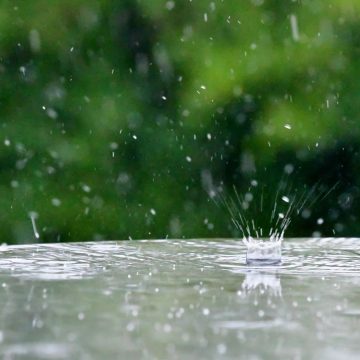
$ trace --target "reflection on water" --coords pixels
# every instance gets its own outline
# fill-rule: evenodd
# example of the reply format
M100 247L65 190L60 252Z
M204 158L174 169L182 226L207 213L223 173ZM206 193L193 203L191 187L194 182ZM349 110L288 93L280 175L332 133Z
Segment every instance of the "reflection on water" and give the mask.
M360 309L360 243L358 239L305 239L285 241L283 245L283 261L280 265L258 266L246 266L246 250L242 243L233 240L151 241L107 242L98 243L12 246L0 248L0 358L13 359L45 359L180 358L194 359L243 358L269 359L288 358L356 358L360 350L357 332Z
M258 292L261 294L266 294L271 296L282 297L281 290L281 282L279 277L273 274L269 274L258 272L250 272L245 275L245 278L242 284L242 289L247 293Z

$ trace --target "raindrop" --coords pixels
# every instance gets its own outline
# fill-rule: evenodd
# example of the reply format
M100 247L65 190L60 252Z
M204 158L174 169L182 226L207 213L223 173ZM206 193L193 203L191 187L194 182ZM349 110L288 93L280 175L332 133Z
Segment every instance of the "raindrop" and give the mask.
M208 316L210 314L210 310L208 308L204 308L203 307L202 312L204 316Z
M285 196L281 196L283 197L281 198L284 202L289 203L290 201L289 197Z
M40 239L38 238L40 237L38 232L37 229L35 220L38 218L38 214L35 212L33 211L29 213L29 214L32 224L34 235L36 239Z
M291 164L286 164L284 168L284 172L287 174L291 174L294 170L294 166Z
M118 144L116 142L112 142L111 144L110 142L110 149L113 150L117 150L118 148Z
M226 345L222 343L220 344L218 344L217 347L217 351L220 355L224 355L226 353L227 349Z
M53 198L51 201L52 205L56 207L59 207L61 204L61 200L57 198Z
M87 193L89 193L91 190L90 186L89 186L85 184L82 186L82 190Z
M173 1L168 1L165 6L166 6L166 9L170 11L174 9L175 5L175 2Z
M299 41L300 37L298 28L298 24L296 15L292 14L290 16L290 23L291 27L292 37L295 42Z
M30 47L33 52L39 52L41 49L41 40L40 35L38 31L34 29L32 29L29 34L29 39Z
M56 119L58 117L58 113L52 108L48 108L46 111L47 116L48 116L52 119Z
M301 216L305 219L309 218L311 215L311 211L308 209L304 209L301 214Z

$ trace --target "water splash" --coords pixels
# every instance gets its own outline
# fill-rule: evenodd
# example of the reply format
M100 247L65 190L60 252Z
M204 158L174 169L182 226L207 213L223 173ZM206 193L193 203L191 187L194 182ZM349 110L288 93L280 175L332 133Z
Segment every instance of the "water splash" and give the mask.
M39 232L38 232L36 224L36 220L38 217L38 213L32 211L32 212L29 213L29 216L31 220L32 225L35 238L38 239L40 238Z
M290 225L293 218L302 213L303 210L311 208L317 202L325 199L336 187L337 183L329 189L325 187L319 182L315 183L311 188L305 186L301 189L293 189L292 184L288 181L284 181L284 176L280 181L273 200L272 201L272 208L264 210L264 185L260 189L258 180L252 180L247 192L243 195L233 186L234 196L227 196L221 191L217 192L213 198L216 204L226 209L235 228L240 232L242 240L247 248L247 253L246 260L248 264L275 264L281 262L281 245L286 231ZM256 220L262 217L267 212L270 218L267 224L259 225Z

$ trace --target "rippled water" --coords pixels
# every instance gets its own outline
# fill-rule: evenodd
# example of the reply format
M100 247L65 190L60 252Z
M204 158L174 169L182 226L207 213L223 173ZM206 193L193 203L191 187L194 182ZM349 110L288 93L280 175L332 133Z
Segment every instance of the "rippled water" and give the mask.
M359 332L360 314L360 239L340 239L289 239L284 242L282 264L276 266L254 267L245 264L245 249L241 242L230 240L202 240L180 241L171 240L111 242L71 244L10 246L0 248L0 356L5 359L117 359L124 358L175 359L233 359L241 357L248 359L358 359L360 352Z

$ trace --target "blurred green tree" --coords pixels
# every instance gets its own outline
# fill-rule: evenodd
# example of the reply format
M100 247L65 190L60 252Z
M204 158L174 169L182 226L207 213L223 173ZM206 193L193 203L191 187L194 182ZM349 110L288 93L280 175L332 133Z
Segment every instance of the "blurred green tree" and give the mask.
M207 193L213 189L222 188L229 193L234 184L243 193L249 192L251 180L257 180L267 194L265 209L272 209L272 197L285 171L285 179L296 190L320 181L329 188L338 180L340 185L325 201L315 204L311 212L299 217L287 234L293 236L308 236L312 234L353 236L359 233L356 198L359 190L360 175L358 171L360 135L359 111L357 105L360 86L357 80L360 70L359 2L355 0L301 1L249 0L238 2L216 0L182 1L46 0L3 0L0 5L0 116L1 120L0 167L0 234L3 242L18 243L38 241L34 236L29 214L35 213L41 241L76 241L104 239L237 236L228 219L228 213L214 206ZM258 224L268 221L268 210L255 214Z

